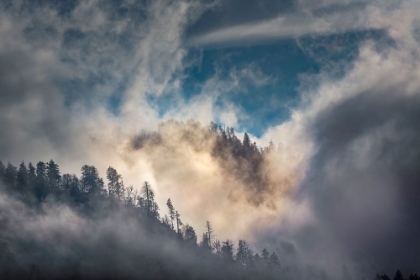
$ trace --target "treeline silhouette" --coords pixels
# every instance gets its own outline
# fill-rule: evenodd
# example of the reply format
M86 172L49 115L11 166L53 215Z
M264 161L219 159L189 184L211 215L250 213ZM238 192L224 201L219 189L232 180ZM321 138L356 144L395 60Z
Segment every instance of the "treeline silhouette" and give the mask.
M122 176L112 167L107 168L105 180L99 176L98 169L90 165L82 165L80 177L74 174L62 174L57 163L52 160L27 165L23 161L18 168L9 163L5 166L0 160L0 279L7 279L282 279L329 279L325 271L311 269L303 274L288 266L282 266L279 256L271 250L263 249L259 252L254 252L247 240L239 240L236 244L231 240L218 240L210 221L203 222L204 231L199 242L195 228L181 220L181 215L168 197L165 210L160 210L154 189L147 181L139 189L125 185ZM212 122L207 133L217 134L213 154L221 158L234 154L238 161L238 170L257 173L256 177L243 179L263 183L264 179L258 174L263 155L274 148L273 144L265 148L258 148L245 132L243 141L238 140L232 128L225 129ZM157 143L161 141L159 133L142 133L132 143L139 148L149 142ZM406 280L398 270L393 280ZM386 280L392 278L378 274L373 280ZM346 269L342 279L352 279ZM408 280L419 280L418 275L410 275ZM197 125L191 122L188 127Z
M205 224L205 229L201 241L197 244L197 235L195 230L191 225L182 223L180 213L176 210L169 197L166 204L168 213L161 217L153 188L148 182L144 182L139 192L131 186L125 187L122 176L111 166L106 171L106 183L99 176L98 170L93 166L84 165L81 169L81 176L66 174L61 175L59 165L52 160L46 163L41 161L34 165L30 162L27 167L23 161L18 168L9 163L5 167L0 160L0 180L3 184L1 190L22 201L27 205L35 209L47 200L52 200L56 203L62 203L78 209L81 213L89 214L85 211L105 211L104 207L110 211L123 207L132 215L137 215L144 226L150 228L160 227L161 231L177 240L184 246L198 254L207 257L214 263L224 267L228 265L232 267L230 275L244 271L255 273L263 273L267 276L275 276L281 267L279 257L273 252L263 249L261 255L253 252L246 240L239 240L235 249L234 241L228 240L222 241L215 239L212 225L208 220ZM17 276L13 270L13 263L7 263L7 259L2 258L3 277ZM1 240L3 257L7 254L5 240ZM35 259L29 274L39 270ZM159 272L152 277L159 277ZM199 278L207 277L201 274ZM220 262L214 261L219 258Z

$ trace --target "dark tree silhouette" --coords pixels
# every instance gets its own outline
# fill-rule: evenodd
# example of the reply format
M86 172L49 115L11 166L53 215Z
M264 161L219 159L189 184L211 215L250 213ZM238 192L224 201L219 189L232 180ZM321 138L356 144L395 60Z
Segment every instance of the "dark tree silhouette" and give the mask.
M234 246L233 241L229 240L227 240L222 243L221 254L222 259L228 263L233 263L234 261L233 254L234 250Z
M44 200L48 193L47 184L47 173L46 166L44 162L41 161L37 163L36 167L36 171L35 188L34 190L37 198L40 201Z
M171 228L174 229L175 210L173 206L170 197L167 201L166 206L167 204L169 214L169 218L171 223Z
M270 257L268 261L268 264L269 268L277 270L281 268L281 264L279 259L277 255L273 252Z
M395 275L393 279L394 280L404 280L404 277L401 271L399 270L397 270Z
M197 245L197 236L193 227L187 224L186 223L184 230L184 240L191 244L196 245Z
M238 245L236 256L235 258L237 263L238 263L242 270L248 270L250 266L253 259L253 253L248 244L245 240L239 240Z
M22 162L21 164L20 164L17 176L17 184L18 190L23 191L25 191L29 189L29 178L28 171L23 161Z
M7 186L12 189L16 189L16 186L17 172L18 174L16 166L15 168L11 163L8 163L6 168L5 171L4 181Z
M115 168L109 167L106 172L107 177L108 181L108 185L109 195L118 199L121 200L124 194L125 190L121 175L119 175Z
M268 266L269 262L269 257L270 255L268 251L264 248L262 251L262 259L267 266Z
M248 243L244 240L239 240L237 249L231 239L221 242L215 239L211 223L207 221L200 246L197 246L197 235L193 227L188 224L184 226L170 199L167 202L170 218L159 219L159 207L155 200L155 192L148 182L144 183L139 194L133 185L125 189L122 177L114 168L109 167L106 172L108 181L107 188L94 166L85 165L81 168L82 176L67 174L61 176L58 164L51 160L46 164L40 160L35 168L30 162L27 169L23 161L18 169L9 162L6 167L0 162L0 191L2 196L10 195L11 200L20 200L18 211L3 209L5 218L10 213L16 212L21 216L17 219L4 220L0 237L0 279L294 279L302 279L300 274L291 274L290 267L282 268L278 255L263 248L261 255L253 253ZM44 233L9 232L3 235L10 225L29 219L32 227L32 219L44 221L48 224L56 220L55 211L52 220L48 213L49 209L65 209L66 214L71 213L69 221L82 220L71 227L70 240L60 229L67 221L57 227L53 226L46 227ZM208 130L212 133L218 133L219 140L225 136L231 152L243 157L244 146L237 138L233 129L222 129L213 123ZM89 242L77 239L81 225L95 225L102 229ZM308 268L305 274L312 279L328 279L326 272ZM121 236L115 232L104 232L101 223L110 224L121 231ZM247 156L261 155L254 144L250 144ZM140 233L141 242L128 235L134 229ZM348 268L343 266L343 280L351 280ZM386 274L381 275L377 274L374 280L391 280ZM393 280L405 280L403 275L398 269ZM411 274L407 280L419 280L418 274ZM47 244L40 242L42 234L48 236ZM147 243L142 251L138 251L136 245ZM270 145L263 153L268 153L274 147ZM55 249L51 242L60 244ZM186 259L193 264L188 266ZM107 246L101 245L106 240Z
M36 172L35 168L31 162L28 165L28 182L30 190L35 188L36 178Z
M206 232L208 245L211 249L212 247L212 240L214 236L214 232L211 224L209 221L206 221Z
M58 164L57 164L52 160L50 160L47 164L46 168L47 168L48 191L58 191L61 175L60 177L60 172Z

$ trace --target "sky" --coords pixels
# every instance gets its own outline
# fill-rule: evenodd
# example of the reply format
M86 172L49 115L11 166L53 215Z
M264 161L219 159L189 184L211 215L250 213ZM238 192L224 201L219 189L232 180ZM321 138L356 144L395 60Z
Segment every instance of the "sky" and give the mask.
M356 273L368 271L416 270L420 256L420 212L419 205L420 132L417 121L420 115L420 3L413 0L334 1L330 0L208 0L102 1L4 0L0 5L0 161L14 163L54 159L63 171L78 174L83 164L95 165L104 177L106 168L111 165L121 173L126 184L138 187L147 179L155 187L162 208L168 196L173 199L174 205L195 228L204 228L204 221L212 220L219 238L246 238L256 245L275 246L284 259L338 268L347 263ZM232 185L226 190L222 167L209 156L210 141L197 136L206 146L193 150L176 132L166 131L165 147L141 151L130 149L130 141L142 131L158 130L159 123L172 119L185 122L192 118L206 126L211 120L235 129L240 137L247 131L261 148L272 141L281 152L281 158L268 159L267 172L272 180L275 196L266 199L277 207L254 206L243 199L232 200L229 196L232 189L239 198L246 187L226 174L226 180Z

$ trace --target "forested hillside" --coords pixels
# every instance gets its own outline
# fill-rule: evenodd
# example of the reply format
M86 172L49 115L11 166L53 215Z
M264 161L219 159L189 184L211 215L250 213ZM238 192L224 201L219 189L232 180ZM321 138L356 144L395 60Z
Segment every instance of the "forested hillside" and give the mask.
M253 245L244 240L218 240L210 221L203 221L203 227L197 230L182 219L182 215L168 197L165 205L158 205L153 187L147 181L134 187L125 185L121 174L111 166L106 171L106 179L100 178L98 170L93 166L83 164L80 175L63 173L56 162L50 160L46 162L40 161L35 164L22 162L18 167L0 162L0 279L329 279L327 272L319 269L298 270L295 266L282 266L281 259L271 248L252 249ZM245 132L243 140L239 140L232 129L211 123L203 135L215 141L212 152L214 157L227 164L236 163L235 167L226 167L247 183L251 190L250 201L255 204L262 203L262 197L257 196L259 189L270 187L260 169L266 153L276 150L272 142L268 148L258 148ZM150 133L143 132L132 141L133 147L137 149L159 144L161 136L159 131ZM190 137L197 146L201 144L194 139L193 128L197 123L192 122L188 124L176 123L182 132L183 137ZM390 279L385 275L376 275L375 280ZM406 279L398 271L394 280ZM348 280L352 277L344 269L343 278ZM420 279L415 275L410 275L409 280Z

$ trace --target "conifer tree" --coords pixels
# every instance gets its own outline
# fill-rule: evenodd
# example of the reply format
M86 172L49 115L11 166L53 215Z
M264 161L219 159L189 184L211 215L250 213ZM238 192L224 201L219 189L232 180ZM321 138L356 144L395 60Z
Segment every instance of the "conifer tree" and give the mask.
M31 162L28 165L28 184L30 189L34 189L36 181L36 172L35 168Z
M268 266L269 260L269 256L270 256L268 251L264 248L262 251L262 259L267 266Z
M196 245L197 243L197 236L193 227L187 224L186 223L184 230L184 241L185 239L188 243Z
M280 269L281 265L280 261L277 255L273 252L270 257L268 261L268 264L269 268L274 269Z
M37 163L36 168L36 173L35 186L34 190L37 197L39 201L41 201L46 197L48 193L47 186L47 173L46 166L44 162L41 161Z
M5 172L4 181L6 185L12 189L16 190L17 176L17 168L15 167L9 162L6 167Z
M181 218L180 220L180 215L178 211L175 211L175 215L177 228L177 233L180 234L181 234L181 233L180 229L183 224L182 223Z
M231 240L227 240L223 242L222 241L221 256L227 263L234 262L233 253L234 249L234 245L232 241Z
M169 218L171 222L171 228L174 229L174 223L175 215L175 211L170 198L167 201L166 205L167 205L169 213Z
M206 231L208 244L211 249L212 245L212 238L214 237L213 230L211 223L208 221L206 221Z
M117 198L121 201L124 196L125 190L124 185L121 174L118 174L117 170L111 167L111 166L107 169L106 173L108 181L108 186L109 196Z
M26 191L29 187L29 180L28 171L23 161L22 162L21 164L20 164L17 176L17 186L20 191Z
M251 261L252 263L253 253L251 249L250 250L248 243L245 241L247 240L239 240L238 245L236 256L236 260L237 262L240 266L242 270L246 270L250 267Z
M251 146L251 142L248 134L245 132L243 142L243 146L247 148L249 148Z
M61 176L60 177L60 172L58 164L57 164L52 160L50 160L47 164L46 169L47 167L47 173L48 187L49 191L57 191L58 189Z
M393 279L394 280L404 280L404 277L401 271L399 270L397 270L395 275Z

